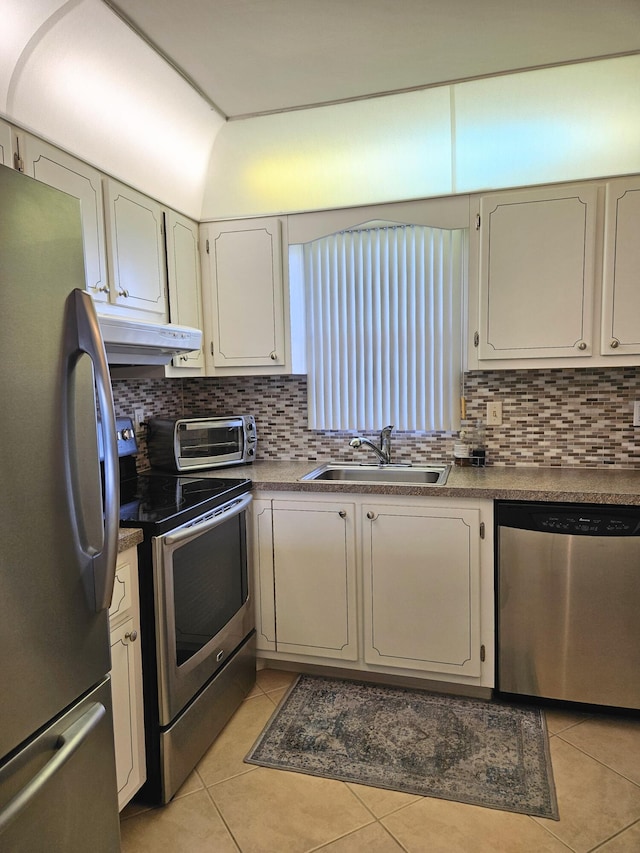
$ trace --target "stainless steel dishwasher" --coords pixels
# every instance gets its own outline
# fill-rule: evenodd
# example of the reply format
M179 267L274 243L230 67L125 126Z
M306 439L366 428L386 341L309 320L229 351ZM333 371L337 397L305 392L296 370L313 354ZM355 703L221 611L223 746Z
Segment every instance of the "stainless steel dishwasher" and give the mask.
M497 683L499 692L640 710L640 508L578 504L506 502L496 502L498 621Z

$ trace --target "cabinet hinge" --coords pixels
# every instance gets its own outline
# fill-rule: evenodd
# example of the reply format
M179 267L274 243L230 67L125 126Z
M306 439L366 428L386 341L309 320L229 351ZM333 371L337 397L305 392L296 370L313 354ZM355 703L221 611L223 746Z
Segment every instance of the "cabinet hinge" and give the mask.
M481 226L481 218L480 214L476 214L476 222L475 227L477 231L479 231Z
M484 662L486 658L486 652L485 645L483 644L480 649L480 658L481 662Z
M480 538L483 539L485 538L485 524L486 523L482 522L480 524Z
M206 253L209 254L210 252L210 247L209 240L207 237L206 242Z
M479 334L477 330L476 332L475 330L473 339L474 347L478 347L479 345Z
M211 356L214 356L214 344L212 340L210 343L210 350Z

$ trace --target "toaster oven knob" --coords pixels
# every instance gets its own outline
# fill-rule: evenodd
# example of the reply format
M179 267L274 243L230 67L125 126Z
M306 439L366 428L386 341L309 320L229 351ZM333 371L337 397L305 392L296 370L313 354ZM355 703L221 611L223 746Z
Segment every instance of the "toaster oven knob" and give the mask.
M247 452L249 456L253 456L255 453L255 452L254 448L248 448Z

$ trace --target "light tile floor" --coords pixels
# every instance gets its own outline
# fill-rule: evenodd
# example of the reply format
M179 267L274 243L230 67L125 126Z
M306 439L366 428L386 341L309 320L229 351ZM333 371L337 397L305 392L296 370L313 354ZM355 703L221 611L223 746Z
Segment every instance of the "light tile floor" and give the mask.
M321 850L330 853L473 853L588 853L638 853L640 849L640 719L607 715L590 715L554 710L546 713L561 820L555 821L378 789L244 764L243 760L295 676L272 670L261 670L255 688L169 805L155 810L131 803L121 815L122 853L304 853Z

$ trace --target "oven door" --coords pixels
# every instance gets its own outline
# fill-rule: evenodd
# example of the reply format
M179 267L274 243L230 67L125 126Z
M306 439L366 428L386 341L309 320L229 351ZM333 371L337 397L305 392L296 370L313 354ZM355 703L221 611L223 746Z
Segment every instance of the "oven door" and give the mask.
M235 499L164 535L153 538L156 636L160 726L167 726L199 691L234 652L254 627L253 605L250 594L247 552L246 513L252 497L248 494Z

